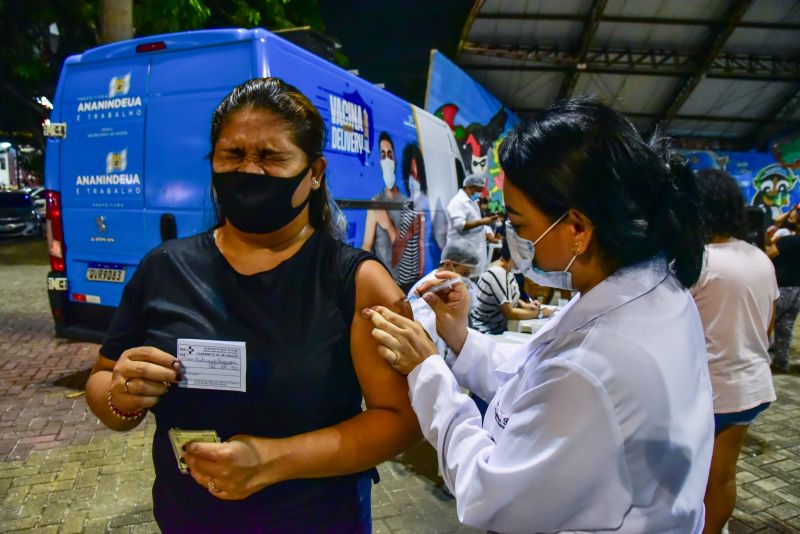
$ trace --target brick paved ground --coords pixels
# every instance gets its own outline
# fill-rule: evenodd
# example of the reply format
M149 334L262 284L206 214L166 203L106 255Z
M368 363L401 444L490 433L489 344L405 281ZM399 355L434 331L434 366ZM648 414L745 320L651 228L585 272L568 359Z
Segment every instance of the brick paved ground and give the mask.
M149 489L153 475L148 446L154 428L151 418L135 431L119 435L104 428L88 412L83 398L69 398L93 361L98 346L53 338L44 284L47 267L2 265L0 272L0 487L0 531L27 530L42 532L158 532L152 518ZM800 373L775 377L780 399L752 428L740 464L738 505L729 532L800 532L800 423L794 415L800 413ZM421 444L395 460L379 466L383 482L375 488L373 502L376 533L472 532L458 526L453 503L436 488L435 459L427 445Z

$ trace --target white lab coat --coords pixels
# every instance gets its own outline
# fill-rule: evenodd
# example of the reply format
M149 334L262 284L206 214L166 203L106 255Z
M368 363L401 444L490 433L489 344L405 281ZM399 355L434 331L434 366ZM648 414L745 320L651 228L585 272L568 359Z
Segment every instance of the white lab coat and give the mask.
M422 298L411 301L411 307L414 320L420 323L427 332L436 346L440 354L445 352L447 348L446 344L438 335L436 328L436 317L434 311L426 301ZM416 289L424 283L432 280L443 281L436 277L436 271L432 271L418 281L412 286L407 295L409 298L416 295ZM473 309L477 301L476 296L477 286L469 280L461 280L465 283L470 296L470 305Z
M704 497L713 445L713 409L702 324L690 294L667 271L666 262L659 258L620 270L584 295L578 295L524 346L504 345L470 329L465 345L450 369L441 357L428 358L407 376L412 404L426 438L436 447L442 476L456 498L458 518L467 525L499 532L544 532L575 531L629 533L700 533L704 523ZM491 402L483 422L475 404L459 389L459 384Z
M494 232L486 225L478 226L468 230L464 230L464 224L469 221L480 220L482 216L477 201L472 201L462 188L457 193L450 201L447 206L448 227L447 238L448 243L460 240L467 242L471 248L477 252L481 261L475 270L475 274L479 275L485 270L487 263L487 243L486 236Z

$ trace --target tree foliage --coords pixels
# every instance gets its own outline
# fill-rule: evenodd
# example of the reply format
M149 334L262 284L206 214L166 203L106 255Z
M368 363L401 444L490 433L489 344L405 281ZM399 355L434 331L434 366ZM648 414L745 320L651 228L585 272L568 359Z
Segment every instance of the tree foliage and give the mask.
M45 96L52 101L61 66L67 57L99 45L101 0L0 0L0 138L42 147L41 125L48 111L36 103L35 97ZM303 26L325 31L316 0L133 0L134 36L142 36L196 29L230 27L265 27L272 30ZM50 27L55 22L59 33L56 47L50 33Z

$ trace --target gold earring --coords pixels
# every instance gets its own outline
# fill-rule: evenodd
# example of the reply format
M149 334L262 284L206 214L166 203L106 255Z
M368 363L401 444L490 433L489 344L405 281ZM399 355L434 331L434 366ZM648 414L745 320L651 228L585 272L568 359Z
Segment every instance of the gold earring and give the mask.
M573 248L573 253L576 255L580 254L580 244L577 242L575 242Z
M311 182L313 187L317 187L320 185L320 181L318 179L314 179L312 178Z

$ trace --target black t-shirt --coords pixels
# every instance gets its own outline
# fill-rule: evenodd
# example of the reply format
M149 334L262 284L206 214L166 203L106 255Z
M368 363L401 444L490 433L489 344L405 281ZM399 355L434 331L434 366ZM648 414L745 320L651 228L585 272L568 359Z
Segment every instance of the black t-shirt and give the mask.
M793 235L782 237L774 242L779 251L779 255L773 259L778 285L782 287L795 287L800 286L800 235Z
M246 342L246 393L173 387L152 410L158 421L152 449L157 479L153 487L154 512L164 530L194 526L242 531L257 526L259 531L326 531L324 527L357 531L361 510L356 484L369 474L291 481L268 487L242 501L223 501L213 497L189 476L180 473L166 432L171 428L215 430L223 441L238 433L266 437L285 437L333 425L361 412L361 392L351 360L350 329L355 303L355 271L360 262L375 256L345 245L329 236L315 232L295 255L271 270L248 276L237 273L216 247L211 231L189 238L169 241L147 254L123 292L122 300L99 353L114 361L128 348L151 345L175 356L179 338Z

